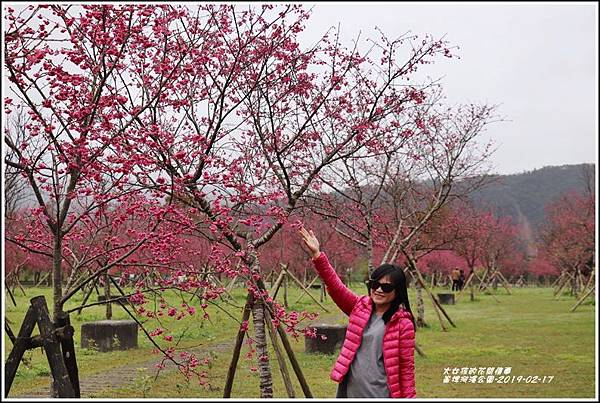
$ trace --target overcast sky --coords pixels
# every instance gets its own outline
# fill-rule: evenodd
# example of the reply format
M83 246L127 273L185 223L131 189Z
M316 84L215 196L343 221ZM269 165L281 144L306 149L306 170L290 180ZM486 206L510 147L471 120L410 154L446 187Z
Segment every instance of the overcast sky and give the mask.
M500 105L499 112L509 120L489 127L487 135L494 140L498 148L493 157L494 172L504 174L536 169L549 165L574 164L597 161L598 111L598 6L595 2L565 3L406 3L402 2L362 3L303 3L307 8L315 6L302 37L308 44L317 40L330 26L340 24L342 40L348 47L361 31L361 38L378 38L375 25L393 39L408 31L417 34L428 33L440 38L443 34L452 45L458 45L460 59L445 59L425 67L432 78L443 78L442 83L450 103L482 102Z
M508 120L490 126L485 136L495 142L497 150L493 156L493 172L501 174L516 173L552 165L574 164L597 161L598 114L598 4L594 2L535 3L407 2L301 2L307 8L314 8L301 38L306 46L313 44L332 26L340 25L342 42L349 48L360 32L361 42L370 37L376 39L379 35L374 28L379 27L389 38L395 38L409 31L415 34L431 34L437 38L443 36L453 45L459 46L457 53L461 59L439 57L435 64L423 68L432 79L441 78L449 103L480 103L501 104L498 112Z

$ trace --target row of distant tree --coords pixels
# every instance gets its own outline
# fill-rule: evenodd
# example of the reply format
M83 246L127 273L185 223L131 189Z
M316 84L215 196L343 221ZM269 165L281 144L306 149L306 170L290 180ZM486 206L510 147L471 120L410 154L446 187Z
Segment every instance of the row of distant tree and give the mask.
M522 228L509 217L497 216L492 210L457 201L445 207L438 218L428 223L410 247L422 271L427 274L435 272L447 274L455 267L469 272L476 267L500 269L507 277L525 275L530 278L555 277L564 269L588 271L594 268L594 194L569 192L546 205L546 221L537 234L534 243ZM343 221L333 218L331 213L324 215L309 211L301 216L294 217L317 234L324 250L342 275L348 268L352 278L362 280L367 274L367 257L364 246L353 241L346 232L351 218L347 213ZM294 273L305 278L314 274L296 233L297 225L288 225L274 236L269 248L261 251L261 259L267 276L272 270L279 272L281 263ZM7 242L5 252L6 276L17 269L22 276L38 272L46 273L51 269L52 257L43 253L33 253L13 242ZM179 251L180 261L195 267L209 266L208 256L211 246L210 240L186 236ZM28 222L26 212L14 212L13 219L7 221L7 233L19 241L19 233L38 234L42 240L44 229L38 221ZM375 261L380 261L393 234L388 232L385 212L379 211L372 254ZM114 233L113 238L126 237L128 233L137 227L121 213L113 211L105 221L123 220L123 227ZM112 275L130 272L125 266L110 269ZM99 238L96 248L101 249L106 240ZM398 256L397 264L406 264L404 256ZM352 221L358 227L360 220L358 214ZM163 274L169 277L174 273L165 268ZM65 272L70 273L71 266L64 265ZM76 241L71 247L77 247Z

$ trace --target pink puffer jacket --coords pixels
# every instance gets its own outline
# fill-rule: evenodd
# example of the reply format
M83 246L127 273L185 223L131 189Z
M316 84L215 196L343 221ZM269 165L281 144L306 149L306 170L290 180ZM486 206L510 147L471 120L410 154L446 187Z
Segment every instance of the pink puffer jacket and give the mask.
M348 372L351 364L361 343L363 331L370 317L372 309L372 303L369 296L358 296L345 286L327 259L326 255L322 252L313 262L317 271L327 288L328 293L341 310L349 316L349 322L340 354L330 375L333 381L340 383ZM386 324L383 342L383 355L388 387L392 398L416 398L414 371L414 358L415 336L411 315L407 310L399 309Z

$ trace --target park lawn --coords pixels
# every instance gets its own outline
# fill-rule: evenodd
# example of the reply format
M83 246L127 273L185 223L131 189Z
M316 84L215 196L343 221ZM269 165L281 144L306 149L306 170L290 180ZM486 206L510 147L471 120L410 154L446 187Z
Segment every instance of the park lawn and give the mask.
M469 301L469 295L463 295L457 305L444 306L457 327L453 328L446 323L449 331L443 332L429 301L425 300L427 327L417 331L417 342L428 357L424 358L415 353L416 384L418 397L429 398L593 398L595 391L595 306L589 302L582 305L574 312L568 312L574 303L574 298L566 296L556 302L550 288L523 288L512 290L512 296L502 289L495 292L500 304L491 295L477 294L474 302ZM131 365L139 374L134 385L117 389L109 389L93 397L174 397L221 398L231 352L216 353L208 375L210 389L200 385L194 380L187 383L182 376L167 372L161 373L155 383L153 379L154 369L138 370L135 364L148 360L150 343L141 335L138 349L111 353L86 353L79 349L77 357L80 369L80 377L121 365ZM336 357L303 353L305 341L290 339L314 397L334 397L336 386L328 377ZM510 379L515 375L515 381L504 384L443 383L444 368L511 367ZM216 342L235 337L238 324L212 307L209 311L214 325L206 324L200 330L197 322L187 334L181 345L192 345L201 342ZM259 397L258 374L249 369L256 364L245 359L246 347L243 347L231 397ZM41 354L32 351L32 367L39 371L21 368L10 395L32 390L32 385L47 385L48 377L39 373L46 365ZM299 290L290 287L288 300L294 310L319 310L318 306L306 298L294 305ZM275 359L271 353L274 377L274 397L287 397ZM322 321L344 323L344 316L336 311L328 297L324 304L333 312L324 319L317 319L315 323ZM103 308L94 307L82 315L87 320L102 319ZM554 376L550 383L525 383L527 376ZM9 306L6 311L9 319L23 318L24 312ZM303 397L302 391L288 364L297 397ZM172 321L173 330L182 332L186 321ZM243 289L234 292L239 306L243 303ZM81 322L74 313L72 321L77 332ZM116 307L115 318L125 318L124 314ZM357 283L353 288L362 293L365 287ZM410 297L416 311L414 295L411 290ZM23 297L19 305L26 305L27 299ZM522 376L522 383L517 383L517 376ZM437 288L434 292L446 292Z
M86 349L80 348L80 328L83 323L93 321L105 319L105 306L93 306L83 310L81 314L74 313L70 315L72 324L75 329L75 344L80 378L100 372L114 367L148 361L154 356L160 357L152 353L154 347L140 329L138 340L139 348L125 351L117 351L101 353L92 349ZM145 325L150 332L159 326L172 331L164 333L173 335L175 341L181 338L178 348L187 348L202 345L208 345L232 337L232 320L225 318L225 314L212 306L206 309L211 315L212 324L200 318L198 312L192 320L188 318L178 321L166 316L156 320L146 319ZM30 365L20 365L11 390L11 396L42 387L47 387L50 373L49 367L42 349L38 349L26 352ZM49 287L27 289L27 298L19 292L17 296L17 308L7 299L5 314L12 324L13 332L17 334L20 322L23 318L28 307L29 298L43 294L50 305L52 292ZM113 305L113 320L130 319L129 315L117 305ZM66 309L76 308L82 301L82 296L78 294L67 304ZM169 292L167 300L176 307L180 303L175 292ZM7 356L13 344L5 334L5 353ZM164 348L172 344L156 336L155 341ZM242 290L239 289L240 299ZM226 326L222 325L227 322Z
M179 321L165 315L159 319L149 319L141 320L149 332L158 327L163 327L166 335L172 335L175 341L180 340L176 351L197 347L215 345L221 342L235 339L239 325L228 314L240 319L243 305L245 301L245 290L235 287L231 292L236 301L222 304L222 309L217 308L214 304L210 304L206 310L210 316L210 321L202 319L203 312L200 308L198 299L193 300L196 312L193 318L187 317ZM124 351L116 351L101 353L92 349L84 349L80 347L80 330L83 323L105 319L105 307L99 305L85 308L80 315L75 312L70 315L71 323L75 330L75 345L80 379L120 366L131 365L134 371L139 367L135 364L145 363L153 358L159 359L160 355L153 353L154 346L139 329L138 348ZM43 349L38 349L26 351L27 366L21 363L10 391L11 397L49 386L50 371ZM5 314L16 336L29 305L29 300L35 296L44 295L51 310L52 289L48 287L26 288L26 297L19 290L15 292L17 307L7 297L5 307ZM319 308L309 297L305 296L299 302L291 307L299 310ZM182 301L179 293L171 290L164 295L171 306L179 306ZM129 315L117 305L113 305L113 320L130 319ZM77 294L65 306L66 310L76 308L82 303L83 295ZM294 303L300 295L300 289L290 287L288 296L290 304ZM337 315L337 308L328 297L324 303L333 315ZM5 333L4 340L6 359L13 345L9 338ZM155 341L163 348L176 344L167 342L160 337L154 337ZM278 300L283 298L283 292L279 292ZM87 303L95 302L95 295ZM312 292L318 299L318 291ZM148 304L147 309L151 308L154 304ZM38 334L37 326L33 333ZM140 379L144 379L144 375L140 375Z

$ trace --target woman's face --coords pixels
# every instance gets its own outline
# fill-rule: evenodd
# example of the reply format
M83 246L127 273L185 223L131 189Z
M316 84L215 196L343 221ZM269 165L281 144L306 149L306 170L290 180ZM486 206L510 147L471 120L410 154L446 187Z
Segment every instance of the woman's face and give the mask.
M385 306L390 304L394 299L396 295L395 289L388 293L383 292L381 287L375 290L370 289L370 296L374 303L379 306ZM388 283L386 284L392 284L389 275L385 275L377 281L382 284Z

